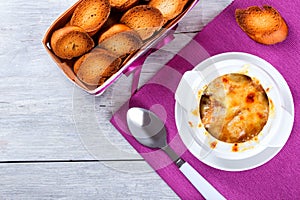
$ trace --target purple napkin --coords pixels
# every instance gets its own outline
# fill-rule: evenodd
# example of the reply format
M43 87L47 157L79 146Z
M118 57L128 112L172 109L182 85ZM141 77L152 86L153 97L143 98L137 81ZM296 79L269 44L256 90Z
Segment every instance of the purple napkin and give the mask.
M199 34L195 36L194 40L183 49L127 102L112 117L111 122L129 142L145 159L169 186L183 199L202 199L202 197L164 153L160 151L147 148L139 144L129 133L126 123L126 113L129 107L137 106L149 109L156 113L165 122L168 133L168 140L173 149L187 161L204 177L228 199L295 199L300 198L300 135L299 124L300 116L298 112L300 88L298 81L300 77L300 48L299 39L300 31L299 14L296 8L300 7L300 1L242 0L236 0L203 29ZM182 75L185 71L190 70L198 63L209 56L232 51L249 53L259 56L271 63L285 78L292 92L295 105L295 121L291 135L283 149L272 159L265 164L254 169L240 172L229 172L218 170L204 164L193 156L186 148L180 139L175 123L174 110L175 104L174 93ZM285 19L289 27L289 34L287 39L281 43L269 46L259 44L251 40L238 26L235 21L234 14L236 8L244 8L254 5L271 5L279 11Z

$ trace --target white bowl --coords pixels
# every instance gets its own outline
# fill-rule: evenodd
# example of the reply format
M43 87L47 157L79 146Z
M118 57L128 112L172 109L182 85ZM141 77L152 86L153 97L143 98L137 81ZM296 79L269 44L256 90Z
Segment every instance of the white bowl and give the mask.
M235 52L230 52L217 55L207 59L199 64L191 71L186 72L183 76L176 91L176 115L178 115L178 109L182 115L178 121L179 116L176 116L176 123L179 133L185 144L190 150L192 146L198 146L194 151L198 158L211 154L211 155L222 159L233 160L240 160L252 157L264 151L269 147L282 148L286 142L292 129L294 117L294 106L292 96L288 86L281 74L268 62L256 56L250 54ZM251 140L241 143L236 144L223 142L215 138L206 131L201 121L199 111L199 101L206 86L217 77L231 73L236 73L243 74L258 80L266 92L269 100L269 115L267 123L259 134ZM199 156L199 150L203 152Z

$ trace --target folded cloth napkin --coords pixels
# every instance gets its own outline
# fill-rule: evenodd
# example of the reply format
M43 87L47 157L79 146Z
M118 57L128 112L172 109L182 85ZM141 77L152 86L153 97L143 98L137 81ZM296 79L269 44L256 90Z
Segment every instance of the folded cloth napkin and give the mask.
M111 122L129 142L145 159L161 177L178 195L182 199L201 199L203 198L162 151L150 149L141 145L130 135L126 122L126 113L129 107L135 106L150 109L165 121L168 134L168 140L171 146L183 159L187 161L204 177L228 199L295 199L300 198L300 159L300 155L299 102L300 87L297 80L300 76L299 63L300 53L299 34L300 30L299 15L297 10L300 6L300 1L242 0L236 0L212 21L198 34L194 37L193 41L184 48L176 55L146 84L125 103L112 117ZM175 102L174 93L183 73L191 69L198 63L209 56L231 51L238 52L244 52L256 55L270 62L285 78L292 92L295 105L295 120L292 132L285 146L275 157L265 164L253 169L240 172L229 172L215 169L202 163L189 152L181 141L176 127L174 113ZM235 9L254 5L270 5L276 8L287 22L289 29L289 35L284 42L269 46L259 44L250 39L238 26L234 18Z

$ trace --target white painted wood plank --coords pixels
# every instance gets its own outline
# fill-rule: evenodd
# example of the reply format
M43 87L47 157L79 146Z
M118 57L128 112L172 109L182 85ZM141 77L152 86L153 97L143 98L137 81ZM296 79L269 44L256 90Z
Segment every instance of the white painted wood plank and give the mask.
M77 199L85 200L98 199L178 199L177 195L161 179L156 173L152 171L146 163L132 161L130 162L115 162L105 163L101 162L77 163L48 163L0 164L0 174L1 180L0 195L0 199L12 199L16 200L21 199Z
M179 22L179 25L177 29L180 32L196 32L200 30L209 22L216 16L226 7L233 1L231 0L199 0L199 1L195 7Z

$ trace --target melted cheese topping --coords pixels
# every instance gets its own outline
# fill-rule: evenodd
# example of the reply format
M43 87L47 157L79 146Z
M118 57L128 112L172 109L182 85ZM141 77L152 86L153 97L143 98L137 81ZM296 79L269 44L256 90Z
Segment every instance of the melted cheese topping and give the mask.
M251 139L260 133L268 119L269 111L269 103L268 98L264 90L257 80L256 81L245 75L239 74L228 74L217 78L208 85L201 98L200 103L200 115L202 122L209 133L216 138L222 141L230 143L237 143L244 142Z

